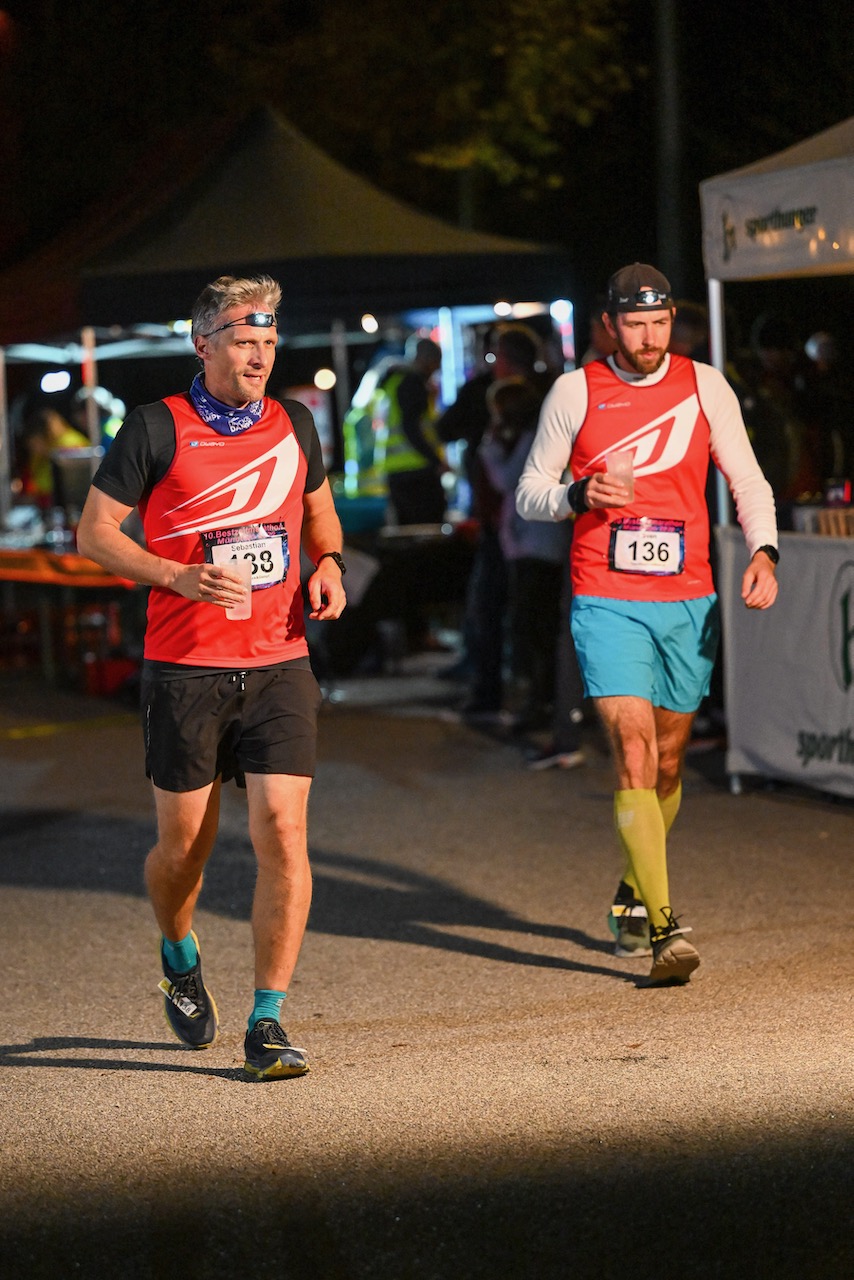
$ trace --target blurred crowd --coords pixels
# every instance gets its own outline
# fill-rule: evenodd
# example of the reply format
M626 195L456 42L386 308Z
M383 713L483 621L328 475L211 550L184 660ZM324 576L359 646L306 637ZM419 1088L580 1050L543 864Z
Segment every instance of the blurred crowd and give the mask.
M514 492L534 436L542 401L555 378L564 370L563 354L547 318L502 323L482 328L469 376L450 405L439 407L435 380L442 353L429 339L413 340L404 356L389 360L374 382L373 429L376 442L377 404L385 386L388 456L373 457L376 492L383 492L383 463L388 467L389 521L400 526L441 522L451 505L475 535L461 619L462 651L441 675L464 686L460 709L466 717L509 725L521 734L539 734L540 747L531 753L531 766L580 763L583 698L566 620L570 604L567 564L572 532L571 521L556 525L525 522L515 512ZM725 373L737 395L757 458L775 493L781 530L796 528L798 507L849 495L854 468L854 379L832 334L818 331L803 341L786 315L768 312L755 317L744 342L728 316L730 350ZM707 308L688 299L677 301L670 351L709 363L710 331ZM605 299L595 299L579 364L609 357L614 347L600 319ZM714 479L711 472L707 496L716 522ZM410 630L408 644L420 647Z
M399 538L400 556L389 539L379 575L374 561L365 594L358 591L327 660L341 675L358 668L365 655L380 666L388 656L388 637L378 636L391 613L399 619L392 645L398 655L440 646L432 605L445 594L455 597L461 647L441 675L460 686L460 711L471 719L508 725L539 743L531 758L532 766L581 763L582 690L567 623L570 600L568 561L573 525L528 523L515 513L514 491L532 443L543 398L566 364L560 337L547 313L524 320L488 324L472 330L467 377L451 404L441 404L438 378L443 353L433 338L421 333L376 359L366 373L343 424L344 496L371 495L382 504L385 528L412 538ZM819 330L804 338L787 315L765 311L740 336L733 316L727 319L729 346L726 374L738 397L757 458L775 493L780 529L799 528L798 509L830 501L849 502L854 469L854 376L833 334ZM67 501L58 460L109 447L125 408L102 388L76 392L65 417L47 399L20 408L13 423L13 485L16 501L32 503L46 514ZM700 361L710 361L710 324L705 306L688 299L677 301L670 350ZM607 358L614 347L600 319L605 298L593 299L577 363ZM459 535L443 548L417 535L443 525L451 515ZM708 493L714 523L715 486L711 474Z

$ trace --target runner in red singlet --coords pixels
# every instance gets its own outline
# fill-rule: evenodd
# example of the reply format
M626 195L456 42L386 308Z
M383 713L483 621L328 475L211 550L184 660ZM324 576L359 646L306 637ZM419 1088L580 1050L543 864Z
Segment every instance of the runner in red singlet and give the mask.
M609 283L603 324L616 346L614 354L558 378L544 404L535 441L517 490L517 510L527 519L576 521L572 543L572 631L585 685L609 737L616 771L615 823L624 858L624 871L609 917L618 955L653 955L647 986L685 983L700 959L671 909L665 842L680 806L682 764L694 714L708 688L719 636L718 609L709 560L709 523L705 492L710 457L728 480L751 557L742 581L742 597L749 608L766 609L776 600L777 528L772 494L752 451L735 394L717 369L668 352L674 309L668 280L652 266L636 263L617 271ZM632 483L616 476L616 453L630 455Z
M146 770L153 783L158 837L144 864L147 888L161 933L162 990L167 1021L178 1038L193 1049L211 1046L219 1029L216 1005L204 982L192 916L217 833L221 784L233 777L247 790L250 835L258 864L252 918L255 953L255 995L246 1033L244 1070L255 1080L301 1075L309 1069L305 1052L291 1045L279 1017L304 934L311 896L306 827L308 794L315 766L318 689L308 659L300 569L301 548L316 566L307 584L312 619L336 619L345 606L341 533L311 413L297 401L278 402L265 396L277 346L276 312L282 291L269 276L241 280L225 275L206 287L193 308L193 341L202 369L188 392L136 409L122 425L94 480L77 532L80 550L121 576L150 586L142 681ZM121 527L135 506L141 515L146 545L138 545Z

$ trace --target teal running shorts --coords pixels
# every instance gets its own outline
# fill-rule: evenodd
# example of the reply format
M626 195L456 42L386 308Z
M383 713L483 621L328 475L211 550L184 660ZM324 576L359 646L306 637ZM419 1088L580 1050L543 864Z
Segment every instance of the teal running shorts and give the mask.
M632 696L642 698L663 709L692 714L707 694L720 637L719 605L716 594L700 598L675 602L641 602L580 595L572 600L571 629L587 697Z

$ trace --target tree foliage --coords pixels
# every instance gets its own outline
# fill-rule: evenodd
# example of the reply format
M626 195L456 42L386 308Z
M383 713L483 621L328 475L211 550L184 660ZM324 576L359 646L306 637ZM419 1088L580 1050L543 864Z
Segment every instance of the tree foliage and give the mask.
M564 134L569 127L589 125L629 84L619 45L626 0L507 0L500 6L480 0L435 0L415 13L393 0L257 0L250 7L236 0L150 0L131 6L124 0L31 0L13 10L18 39L15 57L0 60L0 101L13 104L19 119L3 121L6 138L16 140L21 181L14 194L35 241L84 207L136 163L159 134L197 122L202 147L208 121L240 116L257 103L272 102L330 153L404 198L452 215L457 209L441 208L442 191L456 193L455 172L484 175L488 183L536 197L562 182Z
M416 18L395 0L364 0L356 16L348 0L327 0L318 9L316 25L291 41L282 68L296 94L288 93L290 114L310 121L314 103L322 99L328 147L340 153L354 146L361 155L370 152L381 173L391 161L453 171L480 170L533 196L562 182L562 145L568 126L588 126L632 84L621 49L625 0L509 0L499 6L485 0L435 0L429 7L429 24L421 11Z

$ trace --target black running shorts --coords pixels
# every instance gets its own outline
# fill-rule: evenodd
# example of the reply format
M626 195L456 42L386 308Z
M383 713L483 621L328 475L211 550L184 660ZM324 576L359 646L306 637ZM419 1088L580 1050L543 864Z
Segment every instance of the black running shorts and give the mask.
M159 789L175 792L196 790L213 782L220 774L224 782L233 778L243 787L245 774L283 774L313 777L316 765L316 721L322 694L307 661L301 660L276 666L240 671L175 674L175 666L163 671L148 668L143 671L141 694L147 775Z

